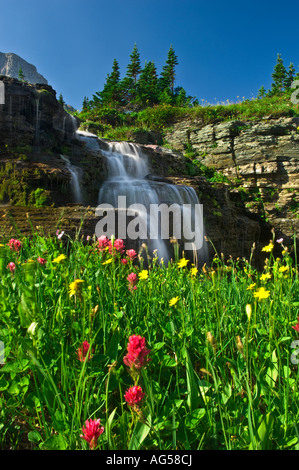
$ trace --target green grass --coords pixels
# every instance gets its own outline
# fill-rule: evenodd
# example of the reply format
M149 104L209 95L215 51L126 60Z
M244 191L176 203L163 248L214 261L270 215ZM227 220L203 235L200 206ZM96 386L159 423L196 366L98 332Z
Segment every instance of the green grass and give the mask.
M163 133L176 122L182 120L189 120L192 127L192 121L200 121L203 125L233 120L246 121L252 121L267 117L277 118L282 117L299 117L299 110L298 105L292 103L290 99L290 93L287 92L279 96L248 99L232 103L228 101L224 103L211 104L207 103L190 108L173 106L166 104L158 105L146 108L137 112L128 113L112 108L94 109L90 111L79 113L78 116L82 121L82 128L87 127L92 129L92 124L102 127L99 135L105 138L117 138L118 133L121 139L129 139L136 128L156 130Z
M80 436L85 420L100 418L105 429L98 442L98 449L159 449L163 450L218 449L298 449L298 420L299 416L298 369L294 344L299 334L293 327L297 322L299 302L298 270L287 250L277 260L270 252L263 252L267 257L263 273L256 271L247 260L221 260L216 254L211 267L194 272L189 265L181 268L177 259L167 268L154 259L148 271L148 278L138 281L136 290L128 290L127 275L132 272L138 273L144 268L130 261L125 265L120 262L121 256L97 251L95 240L45 238L37 233L31 239L23 238L20 252L11 251L4 239L0 248L0 338L5 347L5 362L0 368L0 449L88 449L88 444ZM134 334L141 335L150 351L150 361L134 379L124 363L129 337ZM124 398L125 391L137 381L146 395L138 413L129 408ZM83 362L78 361L77 350L87 340L92 352L92 358ZM76 294L69 297L70 284L77 279L84 280ZM253 295L263 285L270 294L260 301ZM9 261L17 265L13 274L7 269ZM48 260L42 266L36 259L40 256ZM65 255L64 259L54 261L61 254ZM168 301L177 297L172 307Z

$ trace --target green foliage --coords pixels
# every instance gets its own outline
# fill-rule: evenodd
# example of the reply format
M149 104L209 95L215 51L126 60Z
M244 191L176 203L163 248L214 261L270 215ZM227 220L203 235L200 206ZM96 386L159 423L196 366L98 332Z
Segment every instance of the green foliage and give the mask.
M296 425L299 419L297 366L292 359L296 355L292 345L298 337L297 328L299 283L298 268L284 247L274 242L256 254L268 257L263 272L257 271L249 261L228 259L227 263L215 254L209 267L197 270L174 261L166 267L155 258L151 260L146 278L139 279L136 290L129 291L127 277L130 272L139 274L144 266L129 261L125 266L120 260L123 256L98 251L96 241L82 242L79 235L74 239L58 240L55 236L46 238L34 232L32 239L23 237L21 251L9 250L7 238L0 241L0 339L5 345L5 360L0 369L0 449L87 450L88 444L80 437L85 420L100 418L104 431L98 440L97 450L164 450L298 450L299 443ZM150 362L136 375L123 364L129 338L133 334L142 335L150 352ZM138 409L131 409L124 400L125 391L134 384L136 380L146 395ZM90 356L83 363L79 359L78 353L85 339L90 346ZM84 281L71 297L70 287L75 278ZM6 266L13 261L16 267L13 273ZM257 297L260 288L265 288L266 296ZM37 261L40 256L47 261L42 265ZM280 249L279 258L271 250Z

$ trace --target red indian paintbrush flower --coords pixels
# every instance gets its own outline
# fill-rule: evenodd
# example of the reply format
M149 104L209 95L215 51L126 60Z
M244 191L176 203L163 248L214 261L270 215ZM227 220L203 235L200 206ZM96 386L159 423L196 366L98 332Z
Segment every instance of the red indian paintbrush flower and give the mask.
M126 253L127 255L130 260L135 260L133 259L137 258L137 254L135 250L134 249L130 249L126 251Z
M298 319L296 320L298 320L296 325L294 326L291 327L296 330L298 333L299 331L299 316Z
M143 338L139 335L133 335L129 337L129 342L127 348L128 352L126 356L125 356L123 360L125 365L132 369L136 369L138 370L142 368L150 359L146 357L150 352L150 350L146 348L145 342L145 338Z
M127 403L130 407L138 407L145 395L145 394L140 386L131 386L126 392L124 396L125 399Z
M9 246L10 250L13 250L18 252L19 251L20 251L22 244L19 240L15 239L11 238L7 244Z
M94 420L90 419L85 421L85 428L83 425L82 429L82 433L84 433L79 436L84 439L89 443L90 449L93 449L92 450L96 448L99 436L104 432L104 427L100 425L100 419L96 419Z
M86 341L84 341L81 348L80 346L77 351L77 355L80 362L84 362L87 357L87 360L91 359L92 357L90 354L89 350L90 348L90 344Z
M10 262L9 264L8 262L7 269L8 269L10 270L12 274L13 274L16 268L16 266L14 262Z
M116 252L120 253L120 254L124 253L125 249L125 245L122 239L115 239L113 243L112 240L109 240L109 245L108 243L109 249L109 253L112 254Z

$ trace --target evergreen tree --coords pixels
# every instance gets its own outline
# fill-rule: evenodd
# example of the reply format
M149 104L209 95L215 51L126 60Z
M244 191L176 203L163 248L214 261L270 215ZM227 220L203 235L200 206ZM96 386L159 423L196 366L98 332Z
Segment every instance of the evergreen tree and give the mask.
M287 90L288 89L290 88L293 81L294 81L295 75L295 68L293 63L291 62L289 66L285 81L284 82L284 86Z
M137 101L143 106L150 106L158 103L158 88L157 90L158 78L157 71L154 62L150 61L151 62L146 62L144 67L140 74L140 76L137 85Z
M258 98L262 98L266 96L266 90L264 86L263 86L258 90L258 94L257 96Z
M25 81L25 77L21 68L20 68L18 72L18 79L21 81Z
M114 59L111 74L108 74L103 90L100 92L95 93L99 99L99 100L102 105L116 105L121 102L120 83L120 70L118 62L116 59Z
M65 102L64 102L62 94L60 94L59 97L58 101L63 107L65 104Z
M283 63L283 60L280 53L277 56L277 62L274 68L274 70L272 76L273 80L272 87L272 94L280 94L283 90L286 78L287 78L287 72L285 67Z
M135 86L136 85L138 76L141 71L140 56L139 52L138 51L136 43L135 44L132 53L130 56L131 60L127 67L127 77L132 78L134 82Z
M174 95L174 85L176 73L175 72L175 66L178 65L178 61L172 45L171 44L170 50L169 48L167 59L162 71L159 81L160 88L162 95L165 95L165 91L168 87L172 96ZM169 95L168 91L166 91L166 95Z

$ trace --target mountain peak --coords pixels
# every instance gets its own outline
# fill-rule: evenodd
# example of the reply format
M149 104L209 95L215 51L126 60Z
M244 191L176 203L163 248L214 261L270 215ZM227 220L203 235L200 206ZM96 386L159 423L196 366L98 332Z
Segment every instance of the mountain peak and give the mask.
M42 75L38 73L36 67L14 53L6 53L0 52L0 75L5 75L14 78L18 78L20 69L22 70L25 80L32 84L37 84L35 83L44 84L48 84L48 82Z

